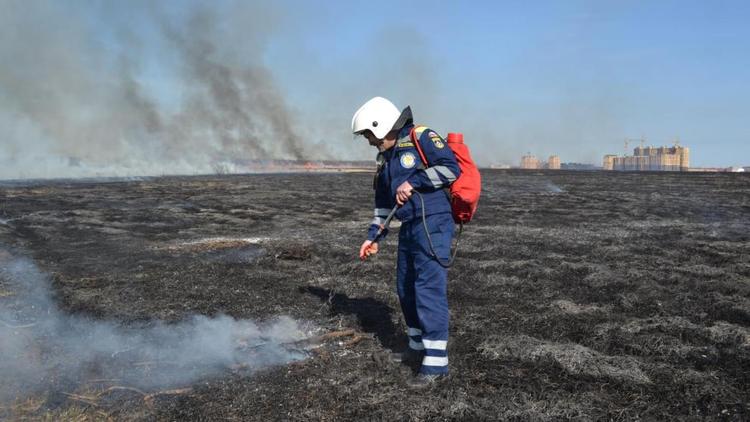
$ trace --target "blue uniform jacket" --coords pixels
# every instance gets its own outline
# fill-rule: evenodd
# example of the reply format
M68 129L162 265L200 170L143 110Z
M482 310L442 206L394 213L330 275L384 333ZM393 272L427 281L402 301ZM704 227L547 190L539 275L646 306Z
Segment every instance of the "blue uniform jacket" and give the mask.
M414 130L429 165L426 169L409 135L413 125L407 125L400 132L395 146L378 154L378 170L374 180L375 198L374 217L368 231L368 240L375 239L379 227L385 220L395 204L396 189L406 180L424 197L425 215L429 215L452 212L446 193L442 191L460 176L460 170L455 157L447 142L435 132L424 126L419 126ZM417 195L412 195L409 201L399 208L395 216L403 223L422 217L421 204Z

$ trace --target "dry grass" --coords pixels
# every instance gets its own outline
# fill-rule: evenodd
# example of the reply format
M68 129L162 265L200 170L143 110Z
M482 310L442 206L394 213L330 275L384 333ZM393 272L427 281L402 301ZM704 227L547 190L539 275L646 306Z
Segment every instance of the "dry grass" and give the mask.
M483 356L493 359L515 359L532 363L550 361L558 365L571 375L581 375L599 379L622 381L640 384L650 384L651 380L642 369L640 363L631 357L615 356L607 356L579 344L565 343L555 343L544 341L527 336L492 337L477 348Z
M168 250L175 251L183 251L196 253L220 250L239 248L260 243L267 239L261 238L208 238L171 245L165 248Z
M15 403L6 407L0 407L0 419L11 421L65 422L76 422L113 421L115 420L110 414L103 410L97 408L97 406L89 403L75 403L50 410L45 410L46 399L39 397L31 397Z

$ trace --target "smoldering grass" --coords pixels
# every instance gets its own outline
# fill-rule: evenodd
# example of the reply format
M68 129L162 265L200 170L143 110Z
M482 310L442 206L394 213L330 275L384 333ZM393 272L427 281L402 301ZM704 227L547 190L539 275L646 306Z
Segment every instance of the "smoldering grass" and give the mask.
M62 313L52 298L49 279L30 259L11 254L12 258L0 264L0 280L12 290L13 296L4 298L5 302L0 312L0 354L0 377L4 380L0 389L0 400L8 402L37 392L73 388L92 379L117 379L122 385L146 391L188 385L199 379L218 375L232 368L242 368L242 373L248 373L273 365L282 364L306 358L306 352L290 345L310 337L315 330L310 324L305 324L284 316L260 323L224 315L210 317L195 315L173 324L155 320L144 325L126 327L115 323Z
M545 185L547 192L552 193L561 193L565 192L564 189L557 185L551 182L547 182Z

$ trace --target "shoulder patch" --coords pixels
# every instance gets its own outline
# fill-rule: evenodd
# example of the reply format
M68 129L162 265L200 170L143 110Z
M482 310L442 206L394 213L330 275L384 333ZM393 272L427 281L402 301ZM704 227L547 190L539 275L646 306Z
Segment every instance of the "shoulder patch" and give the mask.
M443 139L435 132L431 130L428 134L431 140L436 148L441 149L445 146Z
M413 168L416 164L416 157L410 152L406 152L400 156L400 162L401 166L407 169L409 169Z

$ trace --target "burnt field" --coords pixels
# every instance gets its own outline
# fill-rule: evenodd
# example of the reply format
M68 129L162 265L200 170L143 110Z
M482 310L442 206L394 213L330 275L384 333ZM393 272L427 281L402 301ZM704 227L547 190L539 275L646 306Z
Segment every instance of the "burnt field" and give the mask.
M0 405L0 419L267 420L377 420L710 419L747 420L750 413L750 177L738 174L704 174L487 171L483 172L484 190L476 220L465 229L456 263L449 273L451 324L449 380L426 391L410 392L404 384L414 369L387 361L389 351L405 346L403 325L395 291L395 234L388 237L375 259L363 263L355 259L372 212L371 174L304 174L161 178L122 182L0 183L0 341L21 345L23 364L35 367L33 372L10 372L19 362L5 366L3 383L15 388ZM239 346L232 356L202 369L200 360L186 360L167 378L159 368L169 363L144 357L122 358L166 339L176 337L168 349L179 356L180 332L191 338L204 322L220 332L222 322L259 326L255 340L272 341L275 348L259 352L262 343ZM101 336L89 333L87 328L117 333L116 350L89 356L86 350L100 348ZM41 288L51 299L41 309L25 300ZM90 361L81 366L74 362L83 352ZM37 325L51 314L56 325ZM186 366L203 370L182 377ZM160 380L143 384L157 372Z

